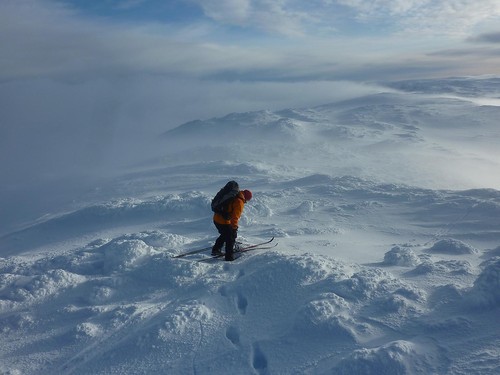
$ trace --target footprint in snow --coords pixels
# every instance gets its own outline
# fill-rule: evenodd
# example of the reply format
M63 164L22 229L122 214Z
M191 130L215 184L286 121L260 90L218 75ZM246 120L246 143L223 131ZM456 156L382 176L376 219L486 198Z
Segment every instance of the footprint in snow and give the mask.
M258 344L254 343L253 348L253 360L252 364L255 370L260 374L266 374L267 372L268 362L266 357L258 345Z
M237 296L237 306L241 314L244 315L246 314L246 310L248 305L248 300L240 293L238 293Z
M226 337L231 341L233 345L238 346L240 342L240 334L238 328L234 326L231 326L227 328L226 333Z
M248 301L246 297L242 294L238 292L235 299L236 301L236 305L239 311L242 315L245 315L248 304ZM228 297L229 293L226 287L222 285L219 289L219 293L224 297Z

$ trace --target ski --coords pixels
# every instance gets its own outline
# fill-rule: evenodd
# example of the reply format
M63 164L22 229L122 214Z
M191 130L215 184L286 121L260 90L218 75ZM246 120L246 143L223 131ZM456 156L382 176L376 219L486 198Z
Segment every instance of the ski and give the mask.
M279 243L274 243L274 244L267 246L262 246L247 248L240 250L235 252L235 254L243 253L256 250L265 250L275 248L278 244Z
M264 245L271 243L274 239L276 237L272 237L270 240L266 241L256 244L243 246L242 248L238 249L239 252L243 252L256 247Z
M171 257L173 258L179 258L190 255L196 254L207 251L212 249L212 246L208 246L208 247L203 248L189 251L184 253L178 254L174 256ZM237 243L240 244L242 243Z
M255 250L263 250L270 249L275 247L279 244L278 243L272 244L274 245L267 246L265 246L269 244L274 240L274 236L270 240L256 244L250 245L245 246L241 248L234 252L234 254L242 253ZM208 258L198 260L198 262L205 262L209 261L225 256L224 252L222 254L211 256Z
M213 249L212 248L212 246L210 246L204 248L190 251L173 256L171 257L174 258L180 258L185 256L199 253Z
M242 250L240 251L236 251L234 252L235 258L235 260L242 256L238 254L244 253L249 251L260 250L265 250L274 248L279 244L277 243L273 244L275 245L269 246L260 246ZM198 262L209 262L225 256L224 252L223 254L212 256L208 258L200 259L196 261Z
M274 244L267 246L260 246L248 248L241 249L235 252L238 253L242 253L254 250L261 250L270 249L275 247L279 244L278 243L274 243Z

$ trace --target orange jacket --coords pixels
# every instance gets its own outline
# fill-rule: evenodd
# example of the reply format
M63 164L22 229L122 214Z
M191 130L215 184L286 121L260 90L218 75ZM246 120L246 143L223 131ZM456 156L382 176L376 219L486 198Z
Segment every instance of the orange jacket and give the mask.
M242 190L238 194L229 205L228 212L230 216L230 220L225 220L223 216L217 213L214 214L213 219L215 223L226 225L231 225L233 229L238 229L238 223L243 211L245 200Z

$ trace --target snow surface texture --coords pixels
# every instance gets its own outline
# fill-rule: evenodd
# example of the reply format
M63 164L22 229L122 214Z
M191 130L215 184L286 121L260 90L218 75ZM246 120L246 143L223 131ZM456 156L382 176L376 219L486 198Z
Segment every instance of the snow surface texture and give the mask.
M484 107L462 100L392 93L309 109L233 114L223 118L188 123L165 134L165 153L82 197L73 210L54 207L54 213L0 238L0 374L465 374L500 374L500 191L493 189L435 189L455 181L468 184L452 165L465 162L462 171L479 166L498 169L498 140L499 107ZM254 199L246 205L238 237L243 243L255 243L275 236L280 245L274 249L247 253L235 262L195 262L207 255L171 258L183 252L212 245L216 233L211 222L210 199L231 178L253 191ZM437 157L447 160L431 164L425 162ZM217 130L233 134L222 139ZM499 176L489 176L488 183Z

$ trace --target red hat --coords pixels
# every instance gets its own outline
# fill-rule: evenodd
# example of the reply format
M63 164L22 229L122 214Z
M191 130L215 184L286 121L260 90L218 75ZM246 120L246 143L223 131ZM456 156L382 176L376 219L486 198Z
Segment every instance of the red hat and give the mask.
M243 193L244 197L246 201L250 201L252 199L252 195L251 191L248 190L244 190Z

